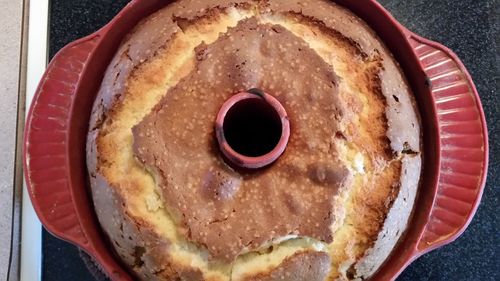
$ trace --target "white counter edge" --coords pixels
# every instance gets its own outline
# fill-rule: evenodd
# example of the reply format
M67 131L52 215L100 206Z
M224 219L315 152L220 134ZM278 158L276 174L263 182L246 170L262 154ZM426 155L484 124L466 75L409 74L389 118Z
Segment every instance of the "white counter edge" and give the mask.
M46 68L48 56L48 48L49 0L33 0L29 2L27 63L26 86L26 113L28 110L39 82ZM26 184L23 185L22 208L21 247L21 264L20 281L37 281L42 279L41 269L42 259L42 226L32 206L26 186Z

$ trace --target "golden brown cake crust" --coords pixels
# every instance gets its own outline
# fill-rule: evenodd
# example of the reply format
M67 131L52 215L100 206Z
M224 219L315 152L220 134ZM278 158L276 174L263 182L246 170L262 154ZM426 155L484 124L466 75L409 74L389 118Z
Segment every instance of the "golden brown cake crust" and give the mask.
M346 50L352 50L353 59L375 67L367 72L368 82L362 79L379 103L370 107L378 110L377 121L370 125L375 128L367 134L346 130L344 136L349 143L362 144L360 151L364 151L367 157L365 169L373 169L374 176L367 171L364 182L360 173L356 175L355 181L360 191L350 199L364 218L355 218L354 225L366 225L366 229L358 228L353 232L368 240L358 245L345 245L337 246L335 241L343 240L340 232L334 235L339 238L328 246L336 250L330 256L332 267L328 267L328 278L367 278L375 272L386 258L405 229L412 208L420 173L420 135L418 118L409 89L400 69L388 51L369 28L359 19L344 9L323 0L289 1L193 1L183 0L171 4L140 23L124 41L112 61L105 75L92 112L87 145L87 162L95 208L101 224L117 253L139 278L146 280L224 280L225 273L217 277L208 274L198 266L190 265L173 257L174 245L153 223L138 215L131 207L131 198L141 195L133 192L134 188L124 187L109 174L111 164L107 155L111 152L107 139L115 123L114 117L127 100L127 94L130 90L130 81L141 67L174 44L178 38L195 23L216 21L230 9L235 8L265 14L264 21L281 21L287 24L286 29L298 26L293 32L295 36L315 40L323 35L311 39L301 33L303 28L313 25L320 27L315 33L325 31L325 37L345 45ZM293 262L300 253L286 258L273 268L257 272L253 280L272 280L270 276L281 276L285 268L290 271L299 272L304 269ZM318 273L324 272L324 248L307 260ZM361 113L365 102L345 96L346 89L341 87L340 95L350 111L358 107ZM342 84L349 79L342 70L338 74ZM349 261L346 269L341 269L343 260ZM348 112L345 117L351 120L353 112ZM377 136L372 142L365 142L372 136ZM368 191L373 192L371 196L362 195ZM360 247L350 254L351 247ZM313 46L314 50L320 54L319 47ZM262 272L275 272L267 276ZM375 59L376 63L371 64L370 59ZM270 16L281 15L278 19ZM386 125L378 128L378 123ZM357 127L354 123L347 126Z
M332 242L332 231L334 200L339 188L348 180L350 173L338 157L334 144L338 128L337 123L342 120L343 106L338 96L336 77L331 68L304 42L279 25L259 25L255 17L241 22L210 45L201 45L196 51L197 62L192 72L167 93L162 101L133 129L135 154L145 163L149 170L155 171L166 205L184 227L188 239L207 248L214 258L233 260L244 250L253 250L274 239L289 235L307 236L328 243ZM264 170L256 172L236 172L224 163L214 138L214 121L221 105L233 94L251 88L258 88L273 94L288 110L288 116L293 127L287 149L277 162Z

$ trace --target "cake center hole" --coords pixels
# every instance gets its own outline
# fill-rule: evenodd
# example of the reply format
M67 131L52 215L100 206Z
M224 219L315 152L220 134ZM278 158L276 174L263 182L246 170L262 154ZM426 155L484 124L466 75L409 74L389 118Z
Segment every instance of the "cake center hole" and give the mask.
M264 155L270 152L276 147L280 140L282 132L282 125L280 116L276 110L268 103L264 99L256 98L242 100L234 104L228 111L224 119L223 130L225 138L229 146L236 152L242 155L250 157L256 157Z

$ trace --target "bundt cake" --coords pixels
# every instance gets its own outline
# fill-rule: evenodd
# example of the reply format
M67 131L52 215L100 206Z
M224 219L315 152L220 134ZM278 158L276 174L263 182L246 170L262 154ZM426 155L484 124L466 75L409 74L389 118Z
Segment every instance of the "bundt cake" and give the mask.
M92 111L87 144L87 162L93 200L98 219L116 254L138 279L148 280L360 280L368 278L382 265L406 228L413 206L421 172L421 137L418 113L411 91L401 69L387 48L370 28L350 11L330 1L244 0L181 0L172 3L141 21L122 42L106 72ZM289 138L285 149L272 164L256 169L241 168L223 155L216 133L216 119L222 105L234 95L241 92L265 93L275 98L286 111L289 128ZM254 136L266 135L274 127L251 129L249 124L234 121L235 133L248 132L242 136L248 149L234 148L251 158L267 152Z

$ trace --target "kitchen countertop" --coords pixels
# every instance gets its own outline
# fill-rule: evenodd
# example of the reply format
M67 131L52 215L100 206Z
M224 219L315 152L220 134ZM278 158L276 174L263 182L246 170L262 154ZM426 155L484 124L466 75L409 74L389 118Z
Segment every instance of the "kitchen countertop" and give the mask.
M500 127L500 120L499 65L499 56L500 36L499 32L500 4L495 0L405 0L379 0L403 25L426 38L442 43L457 53L471 74L478 90L485 111L489 129L490 151L490 164L487 183L481 204L475 217L467 230L455 242L423 256L410 265L397 280L500 280ZM92 32L108 22L128 1L122 0L52 0L50 11L50 57L66 44ZM62 280L93 280L94 278L80 257L80 253L75 247L57 239L45 232L44 240L43 281Z
M8 272L17 272L19 257L19 217L21 186L17 180L19 171L16 162L17 122L20 85L19 83L21 62L20 57L22 36L23 0L0 0L0 25L2 29L0 36L0 147L0 235L0 280L6 280L10 277Z

